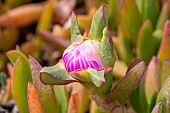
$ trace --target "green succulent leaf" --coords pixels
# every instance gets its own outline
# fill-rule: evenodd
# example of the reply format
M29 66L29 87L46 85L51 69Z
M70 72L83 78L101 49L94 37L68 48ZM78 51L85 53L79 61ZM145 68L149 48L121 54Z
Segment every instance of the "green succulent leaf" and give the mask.
M139 57L143 59L144 60L146 64L148 64L150 60L153 55L154 44L154 40L152 36L153 30L151 22L148 20L146 20L139 31L139 33L137 43L137 50Z
M67 91L66 86L59 86L55 85L53 88L55 93L55 95L57 102L58 109L58 113L67 113L68 107L69 96L69 92Z
M161 87L162 86L167 78L170 74L170 69L169 71L170 67L170 59L166 59L168 60L164 60L162 63L161 68L161 72L159 77L159 81Z
M136 4L135 0L120 0L120 27L123 38L125 38L129 41L130 41L132 45L136 45L137 40L138 32L142 23L141 17Z
M83 37L80 32L77 20L76 16L74 12L72 12L71 19L71 42L73 43L75 40L83 38Z
M126 74L115 86L112 90L106 97L104 101L104 102L100 105L104 108L109 110L110 109L114 106L116 105L123 104L125 103L130 96L130 95L138 86L143 76L146 69L146 67L144 61L142 61L139 63L134 67L133 66L134 62L136 62L135 60L131 65Z
M169 18L170 9L169 8L170 4L169 6L170 2L169 0L165 2L162 7L160 14L159 13L159 18L157 24L156 29L161 30L165 29L164 28L164 26L166 22Z
M72 78L71 77L67 71L66 70L62 61L59 61L55 66L47 67L42 68L40 72L40 79L43 84L48 85L64 85L74 82L78 82L78 81Z
M151 22L154 28L155 28L155 27L157 23L158 18L160 9L160 5L159 0L141 0L142 2L142 7L141 14L142 12L143 21L147 21L145 20L150 19Z
M55 98L54 94L53 89L52 87L48 85L44 85L40 80L39 75L39 73L42 68L38 61L36 61L33 57L29 56L30 67L31 69L33 81L33 83L35 87L37 92L38 92L40 99L41 100L44 111L44 113L52 113L57 112L57 107Z
M89 37L93 39L100 40L102 39L103 34L103 30L107 25L108 27L108 21L109 11L109 7L105 4L101 6L96 12L93 17L91 27L89 33Z
M158 51L159 50L162 39L162 34L163 36L162 30L155 30L153 33L154 42L153 46L154 44L154 55L157 55Z
M119 105L121 106L114 106L111 111L111 113L127 113L126 109L124 105Z
M18 57L18 60L17 58L15 65L14 63L13 74L13 97L17 106L19 110L19 112L24 113L29 113L28 105L27 94L27 87L29 80L27 78L28 75L30 76L32 75L29 75L30 73L27 72L31 70L27 70L27 68L25 66L26 63L24 59L22 58L24 57Z
M158 95L157 102L157 103L162 102L162 111L161 109L162 113L170 112L169 111L170 105L169 101L170 97L170 76L169 76L164 83Z
M162 105L161 101L160 103L156 104L151 113L163 113L161 111Z
M25 63L23 65L27 74L24 76L27 76L27 80L31 82L32 82L32 77L31 73L30 66L28 59L23 53L17 50L10 50L12 51L8 51L6 54L8 58L11 62L13 65L14 65L19 56L20 57L24 60L23 62Z

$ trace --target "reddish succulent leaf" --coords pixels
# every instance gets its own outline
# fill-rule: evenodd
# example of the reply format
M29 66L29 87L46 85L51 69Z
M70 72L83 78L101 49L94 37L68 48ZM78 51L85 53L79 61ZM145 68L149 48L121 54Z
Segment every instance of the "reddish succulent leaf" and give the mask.
M165 25L164 28L163 38L161 44L158 54L158 57L161 62L166 59L170 59L170 45L169 47L170 41L170 21L168 20Z
M10 26L15 27L19 27L26 26L38 20L42 11L43 5L41 4L31 4L27 5L15 8L15 9L10 10L6 13L0 16L0 26L7 26L10 27L8 26L12 27Z
M106 97L104 101L100 106L103 110L103 108L106 110L111 110L112 107L117 105L118 103L120 104L124 104L127 100L132 92L138 87L141 80L145 72L146 68L144 61L142 61L139 63L129 71L126 74L115 86L112 90ZM131 66L136 62L138 61L134 61Z
M79 106L79 98L77 93L76 93L72 95L71 95L68 108L68 113L80 113L78 112Z
M40 99L42 103L43 109L44 107L44 112L47 113L54 113L54 112L56 113L57 111L57 107L55 98L54 94L53 89L52 87L48 85L44 85L40 80L39 75L39 73L42 68L41 66L33 57L29 56L29 60L32 74L33 82L33 83L35 87L37 92L38 92Z
M145 92L147 100L150 105L151 101L151 100L155 92L158 92L158 83L159 85L158 81L158 77L157 66L157 60L155 56L153 57L152 58L152 59L149 64L147 70L145 80Z
M52 44L53 47L62 51L63 51L69 46L69 42L61 38L57 37L51 33L47 31L43 30L41 30L38 32L42 39L45 41L50 42L48 43Z
M29 109L30 113L44 113L43 107L38 93L35 88L33 84L32 83L28 83L28 101Z
M162 102L161 104L161 102L157 104L156 104L151 113L161 113Z
M119 105L121 106L115 106L112 108L111 113L126 113L126 109L124 105Z

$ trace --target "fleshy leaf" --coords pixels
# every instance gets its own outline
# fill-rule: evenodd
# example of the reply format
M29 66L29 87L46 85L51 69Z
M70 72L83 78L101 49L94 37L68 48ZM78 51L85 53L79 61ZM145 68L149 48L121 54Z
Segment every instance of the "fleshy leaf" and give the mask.
M84 113L88 111L89 109L89 104L91 100L89 94L85 88L79 83L72 83L71 86L72 89L71 94L78 93L79 97L79 102L80 100L79 107L79 112L77 113ZM85 97L87 98L84 98Z
M157 65L157 61L155 56L153 57L152 58L152 59L149 64L147 70L145 80L145 92L148 103L149 105L151 102L151 100L155 92L158 92L158 83L159 85L158 80L157 66L155 65Z
M52 113L57 112L57 107L55 98L54 94L53 89L52 87L48 85L44 85L40 80L39 75L39 73L42 68L38 61L36 61L33 57L29 56L30 67L31 69L33 81L33 83L35 87L37 92L38 92L40 99L42 103L43 109L44 107L44 112L47 113Z
M103 113L92 99L90 106L90 113Z
M68 108L68 112L66 113L78 113L79 105L79 98L77 93L74 93L76 94L71 95Z
M163 30L155 30L153 33L154 42L153 46L154 44L154 55L157 55L158 51L159 50L162 39L163 32L161 31Z
M120 26L121 32L123 36L123 38L126 38L130 43L131 41L132 45L136 45L138 32L142 23L142 21L140 17L140 14L137 7L135 0L120 0Z
M160 103L156 104L151 113L163 113L161 111L162 105L161 101Z
M74 12L72 12L71 19L71 42L73 43L75 40L80 39L83 37L80 32L77 20L76 16Z
M170 104L169 102L170 98L170 76L169 76L164 83L158 95L157 102L157 103L162 102L162 113L163 113L169 112Z
M115 106L112 108L111 113L127 113L126 110L125 106L123 105L119 105L121 106Z
M170 59L166 59L168 60L164 60L162 63L161 68L161 72L159 78L159 85L162 86L167 78L170 74L170 69L169 71L170 67Z
M54 85L56 86L53 86L54 91L57 103L58 111L58 113L67 113L68 107L69 96L69 92L67 91L66 86L60 86Z
M170 1L166 1L163 5L161 11L159 15L159 18L157 24L156 29L163 30L164 28L164 26L169 17L169 12L170 12L169 8L170 4L169 6L170 2Z
M141 12L143 17L143 21L147 20L148 18L150 20L154 28L155 28L155 27L157 23L158 18L160 9L160 4L159 0L141 0L142 2L142 8Z
M152 25L150 21L148 20L146 20L142 26L139 32L137 43L137 50L139 57L143 59L144 60L146 64L148 64L152 56L153 56L154 42L152 35L153 31Z
M166 59L170 59L170 45L169 47L170 39L170 21L168 20L165 25L164 30L163 37L160 48L158 54L158 58L161 62L162 61Z
M24 113L29 113L28 103L27 96L27 87L29 79L28 81L27 76L30 73L26 73L28 72L27 68L25 68L25 64L26 64L24 59L21 57L19 57L16 61L16 62L13 69L13 78L12 83L13 83L12 87L13 91L13 97L17 106L19 110L19 112Z
M35 88L33 84L32 83L28 83L28 101L29 109L30 113L44 113L43 107L38 93Z
M40 72L40 78L41 82L45 84L46 85L64 85L68 84L72 82L77 82L77 80L73 79L66 70L62 61L59 61L55 66L47 67L42 68Z
M146 68L144 61L142 61L139 63L129 71L126 74L115 86L112 90L106 97L104 101L101 105L102 108L109 110L111 110L112 107L116 105L123 104L126 102L130 95L138 86L145 72Z
M17 50L10 50L12 51L8 51L7 54L6 52L7 56L11 62L12 64L16 64L15 63L19 56L20 57L21 57L23 61L24 64L23 65L27 74L24 76L27 76L27 80L31 82L32 82L32 77L30 67L29 62L26 56L21 52Z
M93 39L100 40L101 40L101 39L103 35L103 33L102 33L104 28L108 26L108 21L109 9L107 5L105 4L101 6L96 12L93 17L91 26L89 34L89 37Z

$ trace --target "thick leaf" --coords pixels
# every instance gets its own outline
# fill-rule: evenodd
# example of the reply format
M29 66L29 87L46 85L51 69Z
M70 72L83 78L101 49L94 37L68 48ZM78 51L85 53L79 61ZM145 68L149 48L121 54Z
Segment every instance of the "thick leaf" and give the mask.
M85 88L79 83L72 83L71 86L72 89L71 94L78 93L80 102L79 105L79 113L84 113L88 111L89 109L89 104L91 100L89 94Z
M55 85L53 88L55 93L56 101L57 101L58 113L67 113L68 109L69 94L69 93L66 88L66 86L59 86Z
M111 113L126 113L126 109L124 105L119 105L121 106L115 106L112 108Z
M120 27L123 37L124 38L128 38L126 39L132 43L132 45L136 45L138 32L142 23L142 21L140 17L140 14L137 7L135 0L120 0Z
M31 70L27 70L26 66L25 68L25 64L26 64L24 59L22 58L24 57L19 57L16 61L16 62L13 69L13 86L12 84L13 88L12 86L13 92L13 97L18 108L20 113L29 113L28 103L27 96L27 87L28 83L29 79L28 81L27 77L29 73L26 73Z
M27 81L33 82L32 81L32 77L30 67L29 62L26 56L21 52L17 50L10 50L12 51L8 51L7 54L6 52L7 56L11 62L12 64L16 64L15 63L18 58L18 57L22 57L21 58L23 61L23 66L25 67L23 67L27 74L26 74L22 76L26 76L27 77Z
M108 27L108 22L109 10L108 6L105 4L101 6L96 12L93 17L90 31L89 32L89 37L93 39L100 40L101 40L101 39L103 35L103 30L107 25Z
M38 93L35 88L33 84L32 83L28 83L28 101L29 109L30 113L44 113L43 107Z
M160 6L159 0L141 0L142 2L142 13L143 21L147 21L145 20L150 19L151 22L154 28L156 27L154 26L156 26L159 14Z
M164 60L162 63L161 68L161 72L159 77L159 81L161 87L162 86L167 78L170 74L170 69L169 71L170 67L170 59L166 59L168 60Z
M63 63L62 60L58 62L55 66L47 67L42 68L40 72L40 79L43 84L48 85L63 85L68 84L73 82L77 82L78 81L72 78L71 77L68 72L67 72Z
M157 55L158 51L159 50L162 39L162 33L163 35L162 30L155 30L153 33L154 42L153 46L154 44L154 55Z
M0 26L9 27L21 27L29 25L34 22L38 20L42 11L42 10L44 6L41 4L27 4L29 5L24 5L11 10L7 11L8 12L0 16Z
M157 103L162 102L162 111L161 109L162 113L164 113L169 112L170 104L169 102L170 98L170 76L169 76L164 83L158 95L157 102Z
M80 32L78 25L77 19L75 14L76 13L72 12L71 19L71 42L74 42L75 40L83 38L83 37Z
M39 75L39 73L42 68L41 66L33 57L29 56L29 60L32 74L33 82L33 83L35 87L37 92L38 92L40 99L42 103L43 109L44 107L44 112L47 113L54 113L54 112L56 113L57 112L57 108L56 101L54 94L53 89L52 87L48 85L44 85L40 80Z
M155 92L158 92L158 84L159 84L158 80L157 65L157 61L155 56L153 57L152 58L152 59L149 64L147 70L145 80L145 91L148 104L152 103L151 102L151 100Z
M49 30L51 26L53 14L54 9L53 4L54 4L54 0L50 0L48 1L47 2L45 6L44 5L43 11L39 20L38 24L36 28L36 31L43 30ZM40 41L39 36L40 35L36 35L36 39L39 41Z
M71 95L68 108L68 112L66 113L78 113L79 105L79 98L77 93L74 93L76 94Z
M160 48L158 54L158 58L161 62L166 59L170 59L170 45L169 47L170 39L170 21L168 20L165 25L164 30L163 37Z
M156 105L153 109L151 113L163 113L161 111L162 103L161 102L157 104Z
M112 107L116 105L123 104L126 102L130 95L138 86L145 72L146 68L144 61L142 61L134 67L129 71L126 74L115 86L112 90L106 97L104 101L101 105L104 109L111 110Z
M122 60L128 65L130 64L130 61L131 63L134 59L134 56L132 50L132 48L129 41L128 42L127 38L122 37L122 35L120 32L119 35L120 38L118 38L119 42L118 49L118 53L121 53L119 55Z
M154 42L152 35L153 31L152 25L149 20L146 20L144 24L142 26L139 32L137 43L137 48L138 56L144 60L146 64L148 64L152 56L153 56Z
M90 113L103 113L92 99L90 107Z
M165 2L162 7L159 17L156 28L157 29L163 30L165 24L169 17L170 9L169 7L170 5L169 6L170 2L169 0Z

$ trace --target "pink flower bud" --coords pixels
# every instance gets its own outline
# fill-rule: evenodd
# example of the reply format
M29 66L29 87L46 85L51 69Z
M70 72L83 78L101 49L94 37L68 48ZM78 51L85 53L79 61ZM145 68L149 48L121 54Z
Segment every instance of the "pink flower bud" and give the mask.
M104 66L100 58L100 57L95 49L93 45L93 40L86 40L83 42L76 43L76 42L70 45L64 52L62 57L65 67L68 72L71 72L81 70L85 70L89 68L91 68L95 69L99 71L104 69Z

